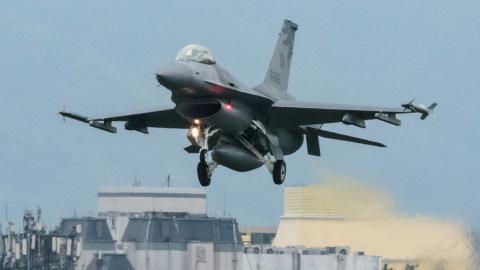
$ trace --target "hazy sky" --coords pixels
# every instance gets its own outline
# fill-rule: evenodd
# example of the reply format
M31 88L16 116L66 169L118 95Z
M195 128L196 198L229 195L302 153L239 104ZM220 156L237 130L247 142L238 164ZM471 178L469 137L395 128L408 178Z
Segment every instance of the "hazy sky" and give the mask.
M305 147L286 159L288 170L286 185L297 185L326 180L337 175L351 177L391 193L395 198L400 212L411 215L419 214L458 219L480 225L480 168L479 164L480 114L480 1L404 1L277 1L13 1L0 1L0 151L0 215L4 215L3 203L8 202L10 213L18 219L26 208L42 207L50 224L73 214L74 209L83 216L95 210L97 187L113 185L130 185L136 176L145 185L163 185L168 174L173 175L177 186L198 186L196 172L197 155L188 155L182 148L188 145L185 130L152 130L149 136L121 129L114 136L74 121L63 121L56 113L65 105L68 110L93 116L123 113L171 103L169 92L156 84L153 74L159 67L173 61L177 52L186 44L199 43L209 47L219 63L251 87L263 79L283 18L289 18L299 24L292 63L289 92L301 100L354 104L395 106L414 98L427 105L432 101L440 103L435 116L422 122L417 116L404 116L402 127L395 127L378 121L368 122L365 130L350 126L332 125L325 128L384 142L390 147L382 149L336 141L321 140L322 158L307 156ZM238 218L241 224L272 224L282 213L282 187L275 186L265 168L242 174L219 167L208 190L210 214L220 215L223 211L223 199L225 195L227 212Z

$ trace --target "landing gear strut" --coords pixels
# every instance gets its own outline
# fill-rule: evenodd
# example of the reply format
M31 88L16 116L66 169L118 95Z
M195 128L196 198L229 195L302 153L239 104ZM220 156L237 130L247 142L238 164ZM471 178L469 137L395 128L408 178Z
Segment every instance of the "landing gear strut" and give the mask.
M274 166L272 174L274 183L278 185L280 185L284 182L286 175L286 163L282 160L277 160L274 162Z
M199 153L200 163L206 164L208 163L207 158L208 158L207 153L208 153L207 149L203 148L204 149L201 149Z

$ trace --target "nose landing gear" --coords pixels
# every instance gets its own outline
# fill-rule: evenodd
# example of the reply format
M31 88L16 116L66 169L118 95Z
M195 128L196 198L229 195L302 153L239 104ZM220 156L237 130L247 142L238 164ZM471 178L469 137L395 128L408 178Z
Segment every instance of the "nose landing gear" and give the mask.
M187 137L193 145L195 145L201 148L199 152L199 162L197 165L197 171L198 179L201 185L205 187L210 185L211 181L212 174L214 170L218 165L216 162L208 162L208 146L209 138L214 135L219 131L208 127L201 126L199 120L195 120L189 131Z

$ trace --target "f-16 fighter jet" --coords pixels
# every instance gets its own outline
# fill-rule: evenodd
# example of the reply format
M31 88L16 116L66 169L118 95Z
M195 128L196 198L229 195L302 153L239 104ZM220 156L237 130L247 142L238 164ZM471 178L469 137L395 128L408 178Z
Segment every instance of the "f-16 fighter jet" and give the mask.
M324 124L341 122L345 124L365 128L367 120L379 120L399 127L401 121L395 116L406 113L420 113L423 120L434 111L435 103L428 107L416 105L411 102L395 108L345 105L296 101L287 91L295 35L298 25L289 20L284 20L264 81L252 88L239 81L217 63L210 51L206 47L195 44L184 47L178 54L174 62L163 67L156 73L156 80L171 92L172 105L154 110L130 114L118 115L102 118L90 118L64 111L59 113L63 116L84 122L96 128L113 133L117 131L112 122L120 121L125 122L125 129L148 134L148 128L174 128L187 130L187 137L190 144L184 149L189 153L196 153L200 156L197 168L199 182L203 186L210 185L213 172L217 166L221 165L239 172L254 170L264 165L272 173L274 183L279 185L284 182L286 174L285 156L292 154L298 150L306 139L308 154L320 157L319 137L347 141L381 147L386 147L380 143L328 131L321 129Z

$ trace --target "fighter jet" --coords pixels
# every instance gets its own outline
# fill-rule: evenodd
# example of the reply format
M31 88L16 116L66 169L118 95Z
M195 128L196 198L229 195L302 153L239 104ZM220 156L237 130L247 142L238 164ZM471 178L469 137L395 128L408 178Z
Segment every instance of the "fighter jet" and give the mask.
M252 88L239 81L217 63L210 51L202 45L194 44L184 47L178 54L174 62L162 67L155 75L158 82L171 92L172 105L138 113L126 114L100 118L89 118L78 114L62 111L61 116L85 122L91 126L114 134L118 130L111 123L118 121L125 122L125 129L148 134L148 128L171 128L188 130L187 137L190 144L183 149L189 153L195 153L199 155L197 170L199 182L203 186L210 185L213 171L220 165L239 172L254 170L264 165L272 175L274 184L280 185L284 182L286 174L285 156L292 154L302 146L305 136L308 154L320 157L319 137L346 141L381 147L386 147L380 143L324 130L323 125L337 122L362 128L366 127L366 120L378 120L397 126L402 123L395 115L409 113L420 113L423 120L434 111L435 103L428 107L415 105L411 102L395 108L345 105L296 101L287 91L295 35L298 25L289 20L284 20L264 81Z

